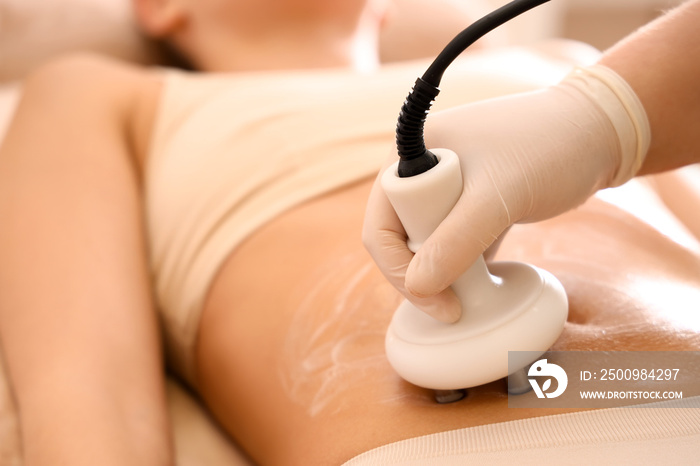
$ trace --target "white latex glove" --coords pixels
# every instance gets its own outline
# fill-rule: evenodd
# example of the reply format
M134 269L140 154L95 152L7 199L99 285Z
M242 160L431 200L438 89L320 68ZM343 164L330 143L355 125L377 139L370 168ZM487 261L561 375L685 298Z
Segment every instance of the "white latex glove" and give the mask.
M634 176L641 166L650 142L649 124L641 103L628 84L613 71L600 65L574 71L558 85L543 90L479 102L437 113L429 117L426 127L426 145L430 148L444 147L455 151L459 155L464 183L463 193L455 207L415 255L406 246L406 234L377 180L370 196L363 233L364 243L384 275L410 301L425 312L442 321L453 322L461 315L461 306L449 286L514 223L544 220L564 212L582 203L599 189L622 184Z

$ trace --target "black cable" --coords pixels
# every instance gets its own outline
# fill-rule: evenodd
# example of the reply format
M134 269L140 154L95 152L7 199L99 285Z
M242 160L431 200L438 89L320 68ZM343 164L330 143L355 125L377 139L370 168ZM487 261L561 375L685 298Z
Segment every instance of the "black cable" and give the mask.
M428 170L437 164L437 158L426 148L423 137L425 120L434 100L440 91L438 86L447 67L468 47L489 32L519 15L550 0L514 0L480 19L461 32L446 46L429 67L421 78L418 78L411 92L406 99L399 115L396 132L396 141L400 159L398 169L399 177L415 176Z
M550 0L515 0L501 7L478 20L457 35L441 52L422 76L422 80L435 87L439 86L443 73L452 62L467 48L479 39L494 29L511 20L523 13Z

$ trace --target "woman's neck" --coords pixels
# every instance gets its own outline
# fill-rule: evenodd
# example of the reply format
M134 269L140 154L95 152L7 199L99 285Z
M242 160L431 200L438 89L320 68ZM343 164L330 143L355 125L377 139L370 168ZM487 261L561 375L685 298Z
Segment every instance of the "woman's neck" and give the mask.
M370 11L363 11L353 22L343 18L335 22L329 21L307 20L303 18L273 22L268 19L264 27L256 27L254 23L233 28L215 28L190 36L183 43L190 46L180 45L191 58L195 67L203 71L229 71L320 68L346 68L358 71L370 71L379 65L378 44L381 19Z

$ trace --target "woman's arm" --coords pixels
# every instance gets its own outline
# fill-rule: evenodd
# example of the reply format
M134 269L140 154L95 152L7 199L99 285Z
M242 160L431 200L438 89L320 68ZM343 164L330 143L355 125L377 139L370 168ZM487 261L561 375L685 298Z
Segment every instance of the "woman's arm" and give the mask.
M172 463L164 394L163 372L156 316L151 298L141 211L138 161L132 155L136 147L143 144L143 132L133 132L132 121L147 121L139 103L141 85L157 86L132 69L92 57L73 57L46 66L27 80L25 93L0 154L0 334L19 410L26 465L58 464L83 465L164 465Z
M700 0L691 0L643 28L607 51L599 62L615 70L631 85L643 104L650 122L652 136L651 145L640 174L660 172L700 161L700 139L698 135L698 124L700 117Z

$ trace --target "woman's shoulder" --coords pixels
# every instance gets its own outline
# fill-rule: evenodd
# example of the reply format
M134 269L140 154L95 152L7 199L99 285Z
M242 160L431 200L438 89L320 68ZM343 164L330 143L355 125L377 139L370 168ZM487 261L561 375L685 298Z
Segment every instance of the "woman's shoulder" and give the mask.
M95 92L102 94L107 98L126 94L153 77L155 73L146 68L120 60L92 53L81 52L61 56L50 60L39 66L30 73L26 79L26 85L36 90L58 93L68 90L82 89L75 98Z
M91 53L76 53L52 59L37 68L25 79L24 92L33 94L45 102L51 102L55 108L64 108L68 118L76 109L88 110L94 113L96 118L103 117L109 119L122 129L131 142L135 156L141 162L145 156L149 142L162 88L162 72L157 68L141 66L116 59Z

